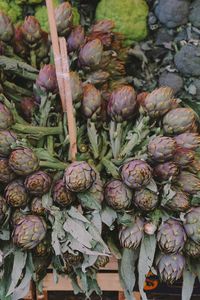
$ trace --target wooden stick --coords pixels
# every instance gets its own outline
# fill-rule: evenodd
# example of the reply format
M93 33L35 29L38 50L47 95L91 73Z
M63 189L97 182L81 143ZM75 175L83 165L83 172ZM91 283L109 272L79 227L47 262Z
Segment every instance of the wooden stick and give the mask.
M57 32L57 28L55 18L54 9L53 5L52 0L46 0L46 4L48 13L48 18L49 22L50 30L52 45L54 56L55 65L57 77L58 85L60 93L60 95L62 103L63 111L66 112L65 101L64 85L62 75L61 77L62 71L62 64L59 46L58 36Z
M70 151L71 159L72 161L76 160L77 148L77 142L76 135L77 137L76 125L73 108L73 103L71 90L70 81L69 64L69 60L67 50L67 46L65 38L59 38L60 51L62 59L62 64L64 84L65 98L64 107L66 107L68 124L69 137L70 141Z

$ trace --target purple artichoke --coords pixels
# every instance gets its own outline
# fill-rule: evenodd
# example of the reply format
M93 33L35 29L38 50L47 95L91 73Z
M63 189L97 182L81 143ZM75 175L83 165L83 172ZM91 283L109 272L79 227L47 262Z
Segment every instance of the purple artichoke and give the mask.
M8 209L9 211L8 206L6 201L1 195L0 198L0 225L2 225L6 219L7 213L8 215Z
M178 146L182 148L186 148L192 150L196 150L199 146L200 148L200 138L199 134L195 133L186 132L176 136L174 138Z
M101 21L97 21L92 27L92 32L101 32L105 33L110 32L114 29L115 25L113 21L111 20L99 20Z
M110 76L110 73L106 71L98 70L88 74L87 77L87 82L88 82L92 84L97 85L102 84L107 82Z
M174 156L176 149L176 143L174 139L170 137L161 136L157 136L150 141L148 145L148 153L151 159L152 159L158 162L162 162L166 161L170 159Z
M33 198L33 199L31 203L31 209L32 213L37 215L41 216L45 215L46 210L43 206L42 202L42 198L38 197L37 197Z
M84 44L85 40L85 35L84 28L80 25L78 25L72 30L68 38L67 37L67 41L68 51L70 52L79 50L80 47Z
M93 68L94 67L99 66L101 61L103 52L103 46L100 40L98 39L94 39L94 40L87 42L81 49L79 55L79 62L84 68L84 66Z
M79 102L82 98L83 94L83 90L82 83L80 79L79 74L76 72L71 71L70 74L70 81L72 96L73 102L75 103Z
M30 16L26 17L24 22L21 27L21 29L24 39L25 43L28 44L29 47L33 47L38 46L38 42L41 40L42 36L42 31L39 23L35 17L33 16Z
M100 116L101 112L101 95L100 91L96 89L94 85L90 84L88 84L84 86L84 91L82 103L82 110L84 115L87 119L91 119L92 121L96 121L99 116Z
M200 245L200 207L192 207L185 215L184 228L188 237L192 240L199 245Z
M123 248L130 248L137 249L140 244L144 234L144 221L142 218L136 217L132 225L128 227L124 226L121 229L119 233L119 237L120 243Z
M29 196L21 179L17 179L19 180L15 180L8 184L5 190L5 198L8 204L13 207L15 208L24 207L28 204L29 200Z
M191 164L193 161L195 157L195 152L192 150L185 148L177 148L173 158L173 160L178 166L183 167Z
M174 212L183 212L187 211L190 207L190 200L188 194L185 193L179 190L175 190L176 194L166 203L165 207Z
M15 174L9 166L9 162L8 159L4 158L0 158L0 182L4 183L8 183L14 179L16 175Z
M67 207L73 203L76 199L75 195L70 191L67 188L66 190L65 184L62 179L56 182L53 188L53 198L54 202L63 207Z
M195 259L199 259L200 257L200 245L197 244L193 241L189 239L187 239L186 243L183 250L185 255L189 256L190 257Z
M135 192L134 197L134 201L133 201L136 206L140 209L146 212L154 210L157 206L159 201L158 199L158 195L154 192L148 189L144 189L146 188L142 189L141 189Z
M11 146L16 143L17 138L16 134L12 131L5 130L1 130L0 133L0 156L6 157L10 155L11 151Z
M184 192L192 195L195 194L200 191L200 180L196 175L186 171L181 171L180 174L177 179L177 184L181 189Z
M155 176L157 180L162 181L166 181L170 179L174 180L178 175L179 173L179 167L174 163L169 161L169 162L162 163L157 165L154 169L154 176Z
M50 64L49 65L45 65L40 71L36 81L36 86L47 92L52 92L50 93L56 94L58 91L58 87L56 73L55 66Z
M69 32L71 30L72 24L73 19L72 8L71 4L69 2L65 2L56 7L55 12L55 17L56 21L57 29L59 36L66 36Z
M36 103L34 98L28 97L30 98L26 97L28 98L23 98L20 103L20 112L22 116L27 122L31 122L32 120L33 115L36 108Z
M14 122L12 114L8 108L0 102L0 130L8 129L13 123Z
M25 183L24 183L27 190L30 194L36 195L40 196L47 193L50 189L51 185L51 177L46 173L42 171L38 171L30 175L26 178Z

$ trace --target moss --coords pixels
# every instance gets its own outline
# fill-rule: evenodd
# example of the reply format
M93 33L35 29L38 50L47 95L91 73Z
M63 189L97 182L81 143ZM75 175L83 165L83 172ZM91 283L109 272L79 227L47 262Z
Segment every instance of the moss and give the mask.
M96 14L96 20L109 19L114 21L116 26L115 30L123 34L126 40L126 44L130 44L134 41L139 41L144 39L147 35L147 21L146 21L148 13L148 6L144 0L101 0L97 7Z
M22 18L22 10L20 6L15 3L15 1L8 1L4 0L0 2L0 11L4 12L7 16L9 16L13 23L15 23L21 20Z

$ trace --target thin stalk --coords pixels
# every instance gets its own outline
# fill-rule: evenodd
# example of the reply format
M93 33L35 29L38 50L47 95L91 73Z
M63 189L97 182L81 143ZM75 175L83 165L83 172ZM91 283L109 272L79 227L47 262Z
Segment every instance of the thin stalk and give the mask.
M18 93L25 96L32 96L32 92L26 89L16 85L17 84L12 83L8 81L4 81L3 83L3 87L4 86L15 93Z
M99 149L98 140L98 136L96 128L95 123L90 121L89 119L87 123L87 128L88 136L93 152L94 157L96 160L99 156Z
M32 50L30 51L31 65L32 67L37 68L36 55L34 50Z
M42 136L53 135L58 135L62 133L62 128L60 127L44 127L38 126L24 125L17 123L12 126L12 129L25 134L38 134Z
M68 166L68 164L63 162L56 162L44 161L40 161L40 167L44 167L52 169L61 170L65 170Z

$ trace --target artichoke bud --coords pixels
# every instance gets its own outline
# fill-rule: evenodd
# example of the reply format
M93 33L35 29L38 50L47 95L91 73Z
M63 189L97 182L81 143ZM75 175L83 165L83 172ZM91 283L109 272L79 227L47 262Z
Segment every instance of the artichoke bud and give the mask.
M36 80L36 86L42 90L48 93L49 92L56 94L58 91L58 87L56 73L55 66L50 64L46 65L40 70L40 71Z
M144 234L144 221L142 218L138 217L136 217L131 226L127 227L128 226L123 226L119 232L119 237L120 243L123 248L128 248L137 249L140 244Z
M96 263L95 261L94 267L97 269L104 268L109 262L109 258L110 257L106 256L99 255L97 258Z
M140 209L146 212L154 210L157 207L158 203L159 202L157 193L154 192L148 189L144 189L146 188L142 189L141 189L135 192L134 197L134 201L133 201L136 206Z
M67 45L69 53L70 52L79 50L82 45L84 44L85 40L85 35L84 28L80 25L78 25L72 30L67 40Z
M64 259L67 264L72 266L76 266L82 263L83 261L83 256L81 252L77 251L73 254L68 252L65 252L63 255Z
M5 157L9 156L12 150L12 148L11 150L12 145L16 143L17 138L16 134L12 131L4 130L0 130L0 156Z
M34 114L34 112L36 108L36 104L35 99L30 97L25 97L27 98L23 98L20 103L20 112L22 116L26 121L31 122L32 120L32 118Z
M64 178L66 188L72 192L82 192L89 189L95 181L96 179L96 173L94 170L87 162L83 161L77 161L72 163L67 167L65 171Z
M199 259L200 257L200 245L199 245L193 241L189 239L186 242L186 243L183 250L185 254L186 255L190 257L195 259Z
M62 180L63 179L59 180L54 184L52 194L54 202L63 207L67 207L73 203L76 199L75 195L65 187L64 181Z
M98 21L93 25L91 30L93 31L91 32L99 32L108 33L113 31L111 30L113 30L115 26L114 21L110 20L100 20Z
M6 43L11 41L14 35L14 27L9 17L2 12L0 12L0 40Z
M184 228L188 237L192 240L199 245L200 245L200 207L192 207L185 215Z
M133 87L124 85L114 90L111 95L109 100L108 107L108 113L113 121L120 122L133 118L134 114L136 111L136 93Z
M193 195L199 192L200 190L200 180L196 175L186 171L181 171L179 176L178 177L176 181L177 184L183 192Z
M28 49L27 45L24 43L23 39L23 35L22 28L20 27L16 27L15 29L14 42L13 49L14 47L14 52L18 55L23 58L27 58L28 52L29 52Z
M4 158L0 158L0 182L3 183L8 183L14 179L16 175L15 174L11 169L9 166L9 162L8 159Z
M9 209L6 201L5 198L4 199L1 195L0 198L0 225L2 225L6 219L6 217L8 213Z
M176 143L174 139L170 137L161 136L157 136L150 141L148 145L148 153L150 158L158 162L163 162L173 158L174 155L176 151Z
M92 121L96 121L99 116L100 116L101 112L101 94L99 90L95 88L95 86L91 84L88 84L84 86L84 90L82 104L82 110L84 115L87 119L91 119Z
M122 181L129 187L133 189L139 189L147 185L150 181L152 177L152 170L151 168L145 161L141 160L133 160L129 162L128 162L123 165L121 169L121 173Z
M188 194L183 192L179 190L175 190L176 194L166 203L165 207L174 212L183 212L187 211L190 207L190 200Z
M83 94L83 90L82 83L79 76L77 72L75 72L71 71L70 74L70 83L71 87L72 97L74 103L78 103L82 98Z
M24 39L24 40L29 47L36 47L38 46L38 42L41 40L42 36L42 31L39 23L35 17L33 16L29 16L27 17L26 17L24 22L21 27L22 32Z
M8 204L13 207L15 208L24 207L28 204L29 198L29 196L21 179L17 179L19 180L15 180L8 184L5 190L5 198Z
M51 184L51 177L46 173L42 171L38 171L34 173L33 173L26 178L25 183L24 183L27 190L30 194L36 195L40 196L45 194L50 190Z
M87 82L95 85L100 85L104 83L109 79L110 75L108 72L100 70L99 70L97 71L96 71L92 73L88 74L87 78Z
M44 216L46 211L46 210L43 206L42 202L42 198L38 197L37 197L33 198L33 199L31 203L31 209L32 213L40 216Z
M192 163L195 157L195 152L189 149L185 148L177 148L177 149L174 155L173 159L175 163L181 167L187 166L188 165Z
M200 148L200 135L196 133L195 133L185 132L187 133L183 133L174 137L175 141L176 141L177 145L178 146L182 148L186 148L192 150L196 150L199 146Z
M167 162L156 165L153 171L154 173L154 175L158 181L166 181L172 179L170 180L175 180L179 173L179 167L173 162L169 162L171 161Z
M144 226L144 232L149 235L153 235L156 231L157 229L156 225L150 222L148 224L147 222Z
M57 29L59 36L66 36L69 32L71 30L73 19L72 7L70 3L69 2L65 2L56 7L55 12L55 17L56 21Z
M4 130L9 128L9 127L13 125L14 121L12 114L8 108L3 104L0 101L0 130Z
M99 204L101 204L103 202L104 198L103 183L101 179L99 174L96 171L96 178L92 185L89 189L88 191ZM84 208L90 211L91 210L93 209L89 206L89 207L84 204ZM83 202L82 205L83 207Z
M103 46L100 40L98 39L94 39L94 40L87 42L81 49L79 55L79 61L80 65L84 67L84 66L92 68L97 66L100 64L103 52Z
M173 135L184 133L189 131L190 132L196 132L196 115L194 111L192 109L188 108L181 108L183 107L179 108L173 109L166 114L163 119L163 125L164 131L166 134Z
M176 220L173 219L169 219L166 221L159 227L157 235L157 241L160 248L163 252L167 254L170 253L175 253L180 252L183 248L186 241L186 234L184 228L180 222Z
M43 257L51 253L51 240L49 238L45 237L33 250L34 255L35 255L39 257Z
M133 194L132 192L122 181L118 180L111 180L106 184L104 194L105 199L108 205L112 207L113 209L118 210L123 210L127 209L131 206L132 202Z

